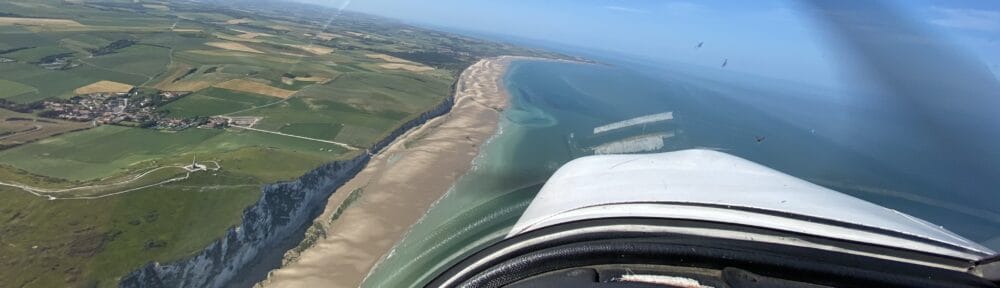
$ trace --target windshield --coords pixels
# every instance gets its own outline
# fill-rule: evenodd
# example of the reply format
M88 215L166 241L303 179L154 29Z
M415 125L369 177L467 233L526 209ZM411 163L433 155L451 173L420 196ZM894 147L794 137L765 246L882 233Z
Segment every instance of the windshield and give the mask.
M884 1L876 3L826 3L822 1L437 1L433 3L389 0L123 1L0 1L0 280L0 287L144 287L157 283L169 287L417 287L465 256L505 238L552 174L569 161L593 155L640 154L705 148L735 155L809 182L930 222L993 250L1000 251L1000 149L1000 113L1000 5L989 1Z

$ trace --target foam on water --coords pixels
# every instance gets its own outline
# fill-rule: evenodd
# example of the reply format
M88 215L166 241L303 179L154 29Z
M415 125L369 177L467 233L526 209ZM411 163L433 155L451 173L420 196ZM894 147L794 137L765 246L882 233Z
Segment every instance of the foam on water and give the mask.
M511 96L510 106L504 111L499 132L482 147L471 171L462 177L410 232L393 253L393 257L380 265L365 282L365 287L420 287L428 278L427 267L440 267L504 236L546 180L561 165L573 159L598 153L661 152L695 148L722 150L806 180L927 220L971 239L983 241L1000 235L1000 225L988 220L969 217L961 212L970 209L988 210L1000 207L999 198L961 199L934 189L946 185L919 171L934 171L934 167L913 168L912 160L905 157L872 157L888 147L883 143L852 141L845 136L868 135L893 139L896 151L919 151L919 139L913 140L895 130L868 107L824 102L821 94L778 88L743 87L676 73L636 71L618 67L539 62L524 62L513 64L504 81ZM594 128L618 122L622 127L594 135ZM866 191L900 191L932 201L914 202L915 197ZM672 111L669 121L659 121L665 111ZM647 123L642 121L647 115L662 115ZM639 119L640 125L629 125L628 119ZM844 125L866 120L866 125ZM843 122L844 115L851 115L850 122ZM827 131L848 131L832 135ZM948 207L963 207L960 212Z

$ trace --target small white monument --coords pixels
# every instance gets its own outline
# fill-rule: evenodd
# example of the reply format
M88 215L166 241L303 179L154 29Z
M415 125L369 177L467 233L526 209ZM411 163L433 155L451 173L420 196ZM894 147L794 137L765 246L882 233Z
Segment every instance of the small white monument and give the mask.
M204 171L208 171L207 166L202 164L198 164L196 161L196 156L194 156L191 165L186 166L182 167L189 172Z

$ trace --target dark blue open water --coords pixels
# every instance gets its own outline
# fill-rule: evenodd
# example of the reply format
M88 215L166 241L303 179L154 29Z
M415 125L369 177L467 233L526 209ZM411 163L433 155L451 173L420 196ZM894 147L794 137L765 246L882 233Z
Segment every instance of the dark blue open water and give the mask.
M879 100L879 96L841 92L742 75L677 68L656 68L637 65L616 66L537 62L515 63L505 79L512 98L510 108L503 113L500 133L484 148L473 169L415 226L389 259L381 263L368 280L365 286L406 287L443 264L505 235L546 179L565 162L594 153L588 148L607 142L640 135L667 132L674 134L658 152L695 148L713 148L745 158L807 180L921 218L998 250L1000 243L1000 192L982 187L1000 187L999 179L969 179L973 173L949 165L948 151L940 151L921 126L898 116L907 112ZM593 137L594 127L639 116L672 111L675 119Z

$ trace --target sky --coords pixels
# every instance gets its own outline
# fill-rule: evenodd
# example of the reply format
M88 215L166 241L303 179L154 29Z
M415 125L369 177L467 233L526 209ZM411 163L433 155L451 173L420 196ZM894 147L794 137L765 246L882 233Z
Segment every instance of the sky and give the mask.
M730 70L806 83L827 85L847 81L840 63L842 58L835 46L798 1L784 0L729 1L721 0L690 1L684 0L443 0L423 1L401 0L299 0L398 19L413 23L508 35L618 53L666 63L684 63L716 68L726 59ZM936 0L890 0L903 12L930 31L942 35L937 41L954 42L957 48L972 57L979 59L993 71L1000 71L1000 1ZM703 41L702 48L695 47Z

